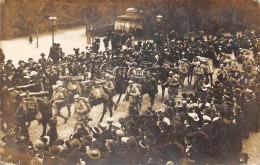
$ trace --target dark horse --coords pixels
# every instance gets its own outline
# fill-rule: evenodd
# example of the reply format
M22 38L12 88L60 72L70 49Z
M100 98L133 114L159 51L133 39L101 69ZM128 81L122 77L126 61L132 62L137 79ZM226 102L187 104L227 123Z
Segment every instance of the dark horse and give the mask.
M9 129L13 127L17 129L21 128L29 137L28 130L25 123L27 122L29 123L34 120L37 120L41 123L43 127L43 131L41 137L44 137L46 134L46 130L47 124L50 120L52 116L51 105L51 104L47 99L41 98L36 98L35 100L38 108L32 111L34 112L34 113L27 112L23 109L26 106L23 106L24 99L20 96L20 92L15 90L11 92L7 90L9 89L5 87L1 90L2 97L4 95L5 97L0 101L2 102L1 109L2 117L1 130L5 132L9 130ZM36 116L38 109L41 115L41 118L37 119L36 118ZM5 122L7 126L6 130L4 127Z

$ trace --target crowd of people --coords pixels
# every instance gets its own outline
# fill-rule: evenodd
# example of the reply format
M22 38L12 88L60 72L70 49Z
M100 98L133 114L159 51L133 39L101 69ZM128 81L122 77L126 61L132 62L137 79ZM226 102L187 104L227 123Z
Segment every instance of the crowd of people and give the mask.
M65 55L58 43L54 45L55 50L58 55L57 59L45 58L45 54L41 54L42 58L37 62L30 58L28 62L20 61L18 69L13 66L12 60L2 61L0 69L1 83L1 89L6 87L12 90L26 91L29 87L31 92L49 91L47 97L52 102L53 117L49 123L49 129L47 135L33 142L27 134L22 134L20 129L11 129L2 139L4 146L1 155L3 161L22 164L183 164L225 163L240 162L242 146L242 140L249 137L249 132L259 132L259 102L260 98L259 69L259 51L257 45L257 39L254 33L247 33L240 36L231 36L207 40L202 37L196 37L192 39L173 38L165 43L144 43L140 42L136 45L128 44L128 48L123 50L114 45L112 50L98 51L92 51L92 47L86 47L86 51L79 53L79 49L75 49L75 55ZM106 79L103 92L108 94L108 100L115 94L114 89L117 84L111 84L112 77L99 68L104 63L114 66L144 68L144 61L166 69L168 77L162 86L168 87L168 99L165 103L166 107L164 111L159 111L151 108L141 113L136 101L129 105L128 115L115 120L110 108L110 117L106 118L106 123L100 120L99 124L91 127L88 124L88 115L91 110L90 98L83 98L88 91L78 82L83 81L91 81L95 83L97 79ZM74 131L68 139L62 139L57 132L57 116L63 117L66 123L71 114L70 109L73 103L75 107L75 120ZM126 89L126 96L138 96L140 92L134 80L130 77L127 81L131 87ZM193 90L185 91L183 89L187 75L195 76ZM65 106L69 109L68 117L62 116L59 109ZM100 94L96 91L93 98L97 98ZM248 54L248 50L252 51L253 55ZM150 74L157 79L156 74ZM188 79L188 85L193 82ZM133 87L136 92L130 92ZM177 95L182 96L177 100ZM248 159L244 154L244 160ZM111 91L112 95L105 90Z

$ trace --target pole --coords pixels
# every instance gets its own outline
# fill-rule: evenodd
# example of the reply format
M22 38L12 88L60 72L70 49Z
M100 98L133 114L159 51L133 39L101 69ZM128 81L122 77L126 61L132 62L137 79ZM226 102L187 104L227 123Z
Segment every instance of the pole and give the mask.
M36 29L37 33L37 46L36 44L37 47L35 48L38 48L38 29Z
M53 18L52 21L52 46L54 46L54 31Z

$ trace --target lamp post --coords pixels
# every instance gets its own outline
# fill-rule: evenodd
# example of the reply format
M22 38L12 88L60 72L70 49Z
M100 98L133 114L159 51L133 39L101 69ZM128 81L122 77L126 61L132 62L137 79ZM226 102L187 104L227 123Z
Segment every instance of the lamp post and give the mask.
M164 36L162 26L162 22L163 16L161 15L157 15L156 19L158 24L157 27L157 31L159 35L160 39L162 42L163 45L163 40Z
M52 47L54 44L54 34L56 23L57 18L55 17L49 17L49 20L51 20L51 24L52 36Z

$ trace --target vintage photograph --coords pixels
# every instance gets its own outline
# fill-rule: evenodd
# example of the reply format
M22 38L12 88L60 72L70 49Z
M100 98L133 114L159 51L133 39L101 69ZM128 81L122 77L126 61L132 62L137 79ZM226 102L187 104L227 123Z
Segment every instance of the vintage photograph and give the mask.
M37 165L190 165L260 165L260 160L260 73L260 0L0 0L0 164Z

